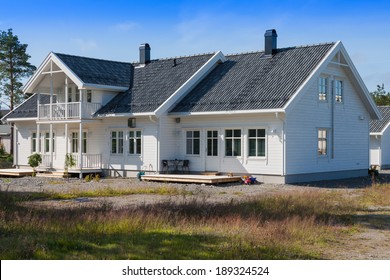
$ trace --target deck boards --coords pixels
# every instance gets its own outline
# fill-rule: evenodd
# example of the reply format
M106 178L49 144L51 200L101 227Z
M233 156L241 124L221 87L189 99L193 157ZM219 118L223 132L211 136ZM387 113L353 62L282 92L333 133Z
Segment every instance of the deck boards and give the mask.
M8 168L10 169L0 169L0 176L10 176L17 177L30 176L33 174L33 170L32 169L24 168L18 169L12 168Z
M145 181L152 181L169 182L192 183L217 184L221 183L236 182L241 181L241 176L216 176L204 175L182 174L154 174L152 175L144 175L140 178Z

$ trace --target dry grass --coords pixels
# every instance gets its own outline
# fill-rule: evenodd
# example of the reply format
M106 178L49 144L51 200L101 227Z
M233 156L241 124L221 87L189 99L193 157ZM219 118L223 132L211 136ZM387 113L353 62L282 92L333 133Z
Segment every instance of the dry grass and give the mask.
M7 259L315 259L322 258L321 250L332 245L339 235L347 235L356 230L348 217L370 205L389 205L390 189L388 185L358 191L358 196L342 196L339 191L324 191L314 190L287 192L278 194L258 196L245 201L216 204L208 202L194 195L191 201L180 203L170 202L139 206L135 208L115 209L109 204L102 204L96 208L80 208L63 210L26 208L19 203L22 199L15 194L0 192L0 259ZM58 199L85 196L108 196L133 194L119 190L104 189L93 192L75 192L68 194L50 194L45 199ZM176 195L177 191L173 189L163 188L150 193ZM142 193L149 193L148 189L139 188Z

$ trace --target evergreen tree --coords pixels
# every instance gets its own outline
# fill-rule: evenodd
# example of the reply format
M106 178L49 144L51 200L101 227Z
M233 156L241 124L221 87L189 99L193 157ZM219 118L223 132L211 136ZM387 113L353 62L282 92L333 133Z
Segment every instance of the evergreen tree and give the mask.
M0 31L0 97L3 101L12 111L15 106L19 104L25 99L22 90L22 84L21 80L31 75L36 70L35 66L31 65L28 61L30 57L26 52L27 44L21 44L17 36L13 34L12 29L7 30L9 31ZM13 151L13 130L11 126L11 154Z
M385 87L384 89L384 84L380 85L377 85L377 90L373 92L371 92L371 94L377 106L390 106L390 92L386 92Z

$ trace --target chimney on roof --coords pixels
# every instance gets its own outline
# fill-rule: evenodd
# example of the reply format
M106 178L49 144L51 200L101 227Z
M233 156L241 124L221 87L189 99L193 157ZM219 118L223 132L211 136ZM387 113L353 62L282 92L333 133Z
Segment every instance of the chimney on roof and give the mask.
M277 47L277 34L275 29L271 29L266 31L264 36L265 38L265 50L264 55L269 56L271 56L276 53Z
M140 60L140 64L146 64L150 62L150 51L151 49L149 44L147 43L143 44L141 44L139 48Z

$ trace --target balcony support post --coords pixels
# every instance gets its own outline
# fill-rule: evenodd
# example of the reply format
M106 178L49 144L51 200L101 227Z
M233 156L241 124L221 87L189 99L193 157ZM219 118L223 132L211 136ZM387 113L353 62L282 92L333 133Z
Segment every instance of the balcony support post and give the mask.
M68 87L68 78L66 75L65 80L65 119L68 119L68 94L69 96Z

